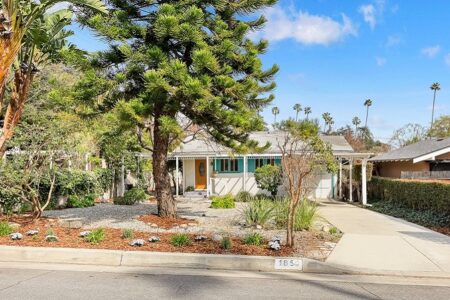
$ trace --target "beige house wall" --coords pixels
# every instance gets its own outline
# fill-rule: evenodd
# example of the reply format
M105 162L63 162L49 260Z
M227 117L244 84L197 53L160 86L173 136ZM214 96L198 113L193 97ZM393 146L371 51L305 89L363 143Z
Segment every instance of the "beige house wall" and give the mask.
M388 162L384 162L378 163L379 174L381 177L400 178L402 171L429 171L430 167L428 162L419 162L415 164L411 161Z

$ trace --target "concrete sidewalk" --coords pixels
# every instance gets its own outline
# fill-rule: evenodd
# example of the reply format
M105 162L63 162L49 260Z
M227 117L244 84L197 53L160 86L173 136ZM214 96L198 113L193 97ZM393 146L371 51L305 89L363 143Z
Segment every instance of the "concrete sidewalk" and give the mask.
M344 203L340 202L328 201L330 202L322 202L318 213L331 223L344 232L344 236L328 258L327 262L361 268L380 270L406 272L450 272L450 237L402 220Z

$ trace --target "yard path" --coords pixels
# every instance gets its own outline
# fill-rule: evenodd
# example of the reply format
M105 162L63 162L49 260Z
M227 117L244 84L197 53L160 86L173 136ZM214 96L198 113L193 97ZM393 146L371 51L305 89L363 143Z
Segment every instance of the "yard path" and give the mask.
M322 202L319 211L324 218L344 232L344 235L326 261L333 263L377 270L416 272L450 272L450 237L409 222L345 203L332 201Z

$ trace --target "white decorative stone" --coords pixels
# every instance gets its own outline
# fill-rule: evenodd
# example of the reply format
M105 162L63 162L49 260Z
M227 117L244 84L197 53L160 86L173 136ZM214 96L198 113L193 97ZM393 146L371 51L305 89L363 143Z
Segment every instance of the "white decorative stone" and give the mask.
M202 235L199 235L195 237L195 241L203 241L207 240L207 237Z
M256 225L256 229L261 229L264 228L260 225Z
M274 236L269 243L270 250L271 249L277 251L281 250L281 237L277 236Z
M159 226L157 224L153 223L150 225L152 228L158 228Z
M182 224L181 223L180 228L184 229L188 228L188 225L186 224Z
M132 240L130 243L131 246L141 247L142 246L146 243L145 242L143 239L135 239L136 240Z
M193 227L198 225L195 223L188 223L188 226Z
M12 233L11 235L10 233L10 238L13 240L21 240L23 237L24 236L20 233Z
M80 232L79 236L83 238L87 237L91 232L92 231L83 231L81 232Z
M212 236L212 240L218 242L222 241L223 240L223 236L219 234L215 234Z
M29 236L34 236L39 234L39 231L37 230L30 230L26 232L26 235Z
M149 238L149 242L153 243L160 242L160 238L156 236L152 236Z

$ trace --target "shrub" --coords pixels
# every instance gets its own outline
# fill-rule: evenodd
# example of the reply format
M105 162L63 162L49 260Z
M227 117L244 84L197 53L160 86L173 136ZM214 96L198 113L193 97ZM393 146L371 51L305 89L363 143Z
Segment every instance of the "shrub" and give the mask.
M317 207L316 203L306 199L301 201L294 215L294 230L298 231L301 230L308 230L312 225L314 221L318 218ZM277 227L282 228L286 228L287 226L289 207L289 200L290 199L286 198L281 200L275 201L275 208L274 213L275 217L274 217Z
M190 238L187 234L183 233L179 233L172 236L170 242L173 246L177 247L181 247L191 245L192 242Z
M0 222L0 236L6 236L12 233L13 232L13 228L7 221L4 221Z
M102 228L98 228L100 229L95 229L93 230L84 238L86 242L88 242L92 244L97 244L105 240L105 230Z
M224 196L215 196L211 197L212 202L211 204L211 208L224 208L222 209L234 208L235 206L235 204L233 196L230 194L228 194Z
M232 241L230 237L225 237L221 240L220 244L220 248L225 249L223 250L228 250L232 248Z
M113 201L115 205L133 205L137 203L145 201L147 199L147 195L144 190L140 188L135 187L131 189L127 191L126 191L123 197L115 197Z
M370 209L388 215L404 219L411 222L424 226L429 227L450 227L450 214L444 211L442 212L437 212L430 210L423 211L415 210L411 208L402 206L395 202L387 201L379 201L381 202L374 203Z
M191 192L195 191L195 188L192 186L187 186L185 190L187 192Z
M335 235L339 233L338 229L337 228L333 226L333 228L332 226L329 230L329 232L331 235Z
M67 203L67 207L70 208L82 208L94 206L95 202L94 196L92 195L82 196L72 195L68 197Z
M112 169L110 169L104 168L106 169L100 168L102 169L96 169L95 171L95 175L97 179L99 188L104 192L111 188L112 182L114 178L114 175Z
M101 188L97 179L97 175L92 172L88 172L75 169L66 169L58 173L56 184L55 195L73 195L82 196L99 193Z
M273 217L274 205L272 201L266 197L267 198L262 198L254 200L248 203L248 204L243 210L243 217L247 225L258 225L265 226Z
M133 230L131 229L123 229L122 232L122 238L125 239L132 239L134 236Z
M373 202L380 200L395 203L397 207L411 208L417 211L424 211L431 210L440 213L446 212L445 213L450 214L450 184L431 182L404 181L377 177L373 177L371 182L369 182L369 199Z
M243 243L247 245L252 245L259 246L265 244L265 240L263 236L257 232L253 232L245 236L243 240Z
M264 166L256 169L254 175L257 185L261 189L269 191L273 198L277 195L279 185L281 184L281 168L277 166L268 165L264 165Z
M252 200L253 198L253 197L249 192L245 191L240 191L235 197L235 201L238 202L248 202Z

